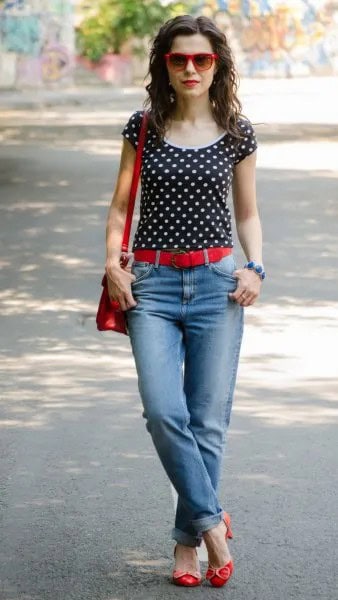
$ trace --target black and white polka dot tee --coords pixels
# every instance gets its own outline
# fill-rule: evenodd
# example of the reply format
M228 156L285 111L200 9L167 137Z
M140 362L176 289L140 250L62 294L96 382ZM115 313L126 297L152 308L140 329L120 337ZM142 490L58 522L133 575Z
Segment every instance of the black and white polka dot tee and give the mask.
M166 139L159 145L155 135L149 127L143 152L141 178L140 218L134 238L132 250L145 248L150 249L180 248L195 249L214 247L233 247L231 224L231 216L227 203L227 199L233 176L233 167L256 149L257 143L254 130L250 122L240 117L239 124L245 135L236 149L231 134L223 134L209 144L195 147L181 146L172 143ZM121 134L136 148L137 146L143 111L134 111Z

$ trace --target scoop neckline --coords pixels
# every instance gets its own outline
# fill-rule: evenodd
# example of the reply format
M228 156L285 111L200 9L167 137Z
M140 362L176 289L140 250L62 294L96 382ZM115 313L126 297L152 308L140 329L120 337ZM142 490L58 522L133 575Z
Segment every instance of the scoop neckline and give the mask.
M226 134L226 132L224 132L214 140L213 141L201 146L182 146L169 141L165 136L163 140L167 145L181 149L188 150L196 150L205 148L209 147L213 145L222 139Z

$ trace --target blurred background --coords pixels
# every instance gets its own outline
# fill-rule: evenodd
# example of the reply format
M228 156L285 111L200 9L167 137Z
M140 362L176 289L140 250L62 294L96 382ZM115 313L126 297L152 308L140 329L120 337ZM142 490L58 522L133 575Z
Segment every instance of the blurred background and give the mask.
M130 342L125 335L97 331L95 320L105 262L105 224L119 165L123 128L134 110L143 109L149 45L161 24L170 17L185 13L211 16L229 39L240 77L239 94L244 113L253 123L257 137L257 195L264 236L263 256L267 274L259 302L245 311L246 326L219 498L233 519L235 576L227 587L232 600L332 600L337 597L338 532L337 465L338 383L337 357L338 323L337 257L338 253L338 1L321 0L213 0L202 2L136 1L0 0L0 307L1 329L0 362L1 391L0 398L0 600L152 600L177 598L177 589L168 583L174 555L170 538L176 499L145 429ZM194 591L196 599L222 597L204 585ZM245 259L235 235L235 255L239 267ZM203 569L207 566L204 546L198 549ZM139 197L133 221L133 234L139 216Z
M100 80L117 85L128 85L141 82L146 72L149 38L160 24L175 15L187 13L194 15L204 14L213 18L221 30L225 32L232 45L240 74L249 77L285 77L327 75L338 75L338 2L333 0L190 0L183 2L164 0L146 0L140 3L129 0L100 0L95 3L83 0L0 0L0 88L13 88L68 85L73 82L82 82L86 73L95 73Z

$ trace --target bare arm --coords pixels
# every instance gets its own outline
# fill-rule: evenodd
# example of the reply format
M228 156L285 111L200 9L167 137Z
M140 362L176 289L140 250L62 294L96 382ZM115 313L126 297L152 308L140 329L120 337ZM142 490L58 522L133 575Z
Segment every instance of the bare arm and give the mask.
M248 261L253 260L261 264L262 262L262 232L260 219L257 206L256 195L256 158L257 152L255 151L240 162L235 166L232 187L236 225L239 240ZM239 280L238 287L235 293L231 295L232 299L236 301L243 306L248 306L254 303L260 293L261 281L258 275L253 271L246 269L239 269L235 273Z
M132 178L136 153L131 143L124 138L121 155L119 170L111 204L108 211L106 227L106 261L105 268L108 280L108 289L110 298L118 300L123 311L133 306L137 305L131 294L131 283L136 277L129 272L121 268L120 263L121 246L127 211Z

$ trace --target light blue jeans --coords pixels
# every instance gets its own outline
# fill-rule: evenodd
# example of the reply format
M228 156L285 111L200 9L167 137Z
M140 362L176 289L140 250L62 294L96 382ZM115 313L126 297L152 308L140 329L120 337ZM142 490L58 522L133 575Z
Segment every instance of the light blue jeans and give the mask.
M228 298L228 294L236 289L237 281L232 275L236 267L232 254L216 262L183 269L158 264L160 250L157 250L157 263L134 261L131 269L136 278L132 285L132 293L138 305L126 311L127 324L138 377L138 386L144 410L142 414L160 460L178 495L178 501L172 538L183 545L200 546L202 539L202 533L218 524L222 519L223 510L217 496L227 429L229 424L243 329L243 307Z

